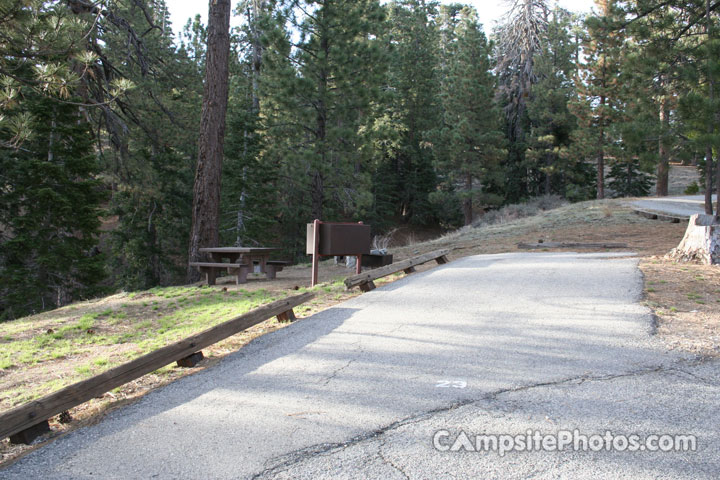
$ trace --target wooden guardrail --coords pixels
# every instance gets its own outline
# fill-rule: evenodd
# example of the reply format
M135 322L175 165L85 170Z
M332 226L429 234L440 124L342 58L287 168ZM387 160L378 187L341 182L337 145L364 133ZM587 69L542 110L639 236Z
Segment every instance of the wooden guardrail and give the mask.
M364 292L372 290L376 288L373 280L401 271L403 271L408 274L415 271L414 267L428 262L434 260L439 264L443 264L448 262L447 255L451 250L445 249L431 252L375 269L346 278L344 282L348 289L358 286Z
M636 208L633 208L634 213L649 219L667 221L673 223L678 223L686 221L690 218L686 216L667 214L651 211L644 210Z
M69 409L171 363L176 361L180 364L194 364L196 360L202 358L201 349L211 345L274 316L283 321L294 319L293 308L314 298L314 293L305 293L273 302L199 333L142 356L91 378L81 381L38 399L19 406L0 415L0 439L11 437L12 443L30 443L36 436L49 430L48 419Z
M586 249L584 248L597 249L622 249L629 248L628 244L624 243L600 242L549 242L527 243L522 242L517 244L517 247L521 249L538 249L561 248L579 248Z

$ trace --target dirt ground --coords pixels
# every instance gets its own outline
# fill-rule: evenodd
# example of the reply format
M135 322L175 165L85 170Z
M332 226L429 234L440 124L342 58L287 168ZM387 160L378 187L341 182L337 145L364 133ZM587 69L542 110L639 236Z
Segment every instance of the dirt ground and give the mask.
M593 242L625 242L628 250L637 252L641 256L640 266L645 278L645 304L653 310L658 320L657 333L670 349L678 349L705 356L720 356L720 267L689 264L676 264L662 257L680 242L686 225L646 219L633 213L624 201L614 200L569 205L537 215L473 229L468 228L425 242L392 249L395 261L441 248L451 248L450 260L477 254L519 251L517 244L521 242L554 241ZM51 419L53 433L31 446L10 445L7 439L0 441L0 465L9 462L67 432L99 421L105 413L135 400L151 390L211 366L257 337L286 326L272 319L204 350L206 358L196 368L186 369L170 366L148 375L71 410L69 423L60 423L59 418ZM359 294L358 288L347 292L336 283L354 272L329 260L321 263L320 274L321 285L316 290L318 296L311 304L295 310L299 320ZM287 292L307 288L310 282L310 265L300 265L284 269L273 282L252 274L247 283L240 286L233 285L231 277L220 278L215 290L232 292L240 288L249 291ZM90 311L105 309L112 303L127 301L122 294L73 306ZM55 311L36 316L39 321L46 321L59 313ZM435 262L418 267L419 271L435 268ZM388 277L379 283L392 281L403 275ZM0 383L4 373L0 369Z
M652 256L641 261L640 267L645 277L646 302L658 318L657 333L669 349L686 351L702 356L720 357L720 267L694 264L678 264L660 257Z

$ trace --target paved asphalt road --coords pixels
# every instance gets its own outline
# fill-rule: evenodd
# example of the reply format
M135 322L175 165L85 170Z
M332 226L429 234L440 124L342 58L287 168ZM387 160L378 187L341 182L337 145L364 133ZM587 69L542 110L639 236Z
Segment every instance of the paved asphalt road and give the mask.
M260 338L214 367L149 394L136 404L114 412L96 426L79 430L29 455L0 473L0 479L138 478L185 479L286 478L328 479L553 478L717 478L720 467L719 363L666 352L653 336L653 318L640 302L642 280L634 259L619 254L521 253L469 257L410 276ZM495 453L439 451L433 448L433 437L444 450L465 434L549 434L576 429L589 440L593 434L696 434L697 452L546 451Z
M699 213L704 213L704 195L686 195L684 196L662 197L650 197L639 200L632 201L631 205L640 209L650 211L672 215L689 217L694 214ZM713 204L715 207L717 200L717 195L713 195Z

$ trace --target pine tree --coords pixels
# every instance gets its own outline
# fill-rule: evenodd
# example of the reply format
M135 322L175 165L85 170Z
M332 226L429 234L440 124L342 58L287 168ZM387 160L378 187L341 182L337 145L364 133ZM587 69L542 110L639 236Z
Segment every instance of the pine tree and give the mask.
M95 76L93 70L99 56L86 46L83 40L95 30L94 22L79 14L72 7L74 2L48 2L37 0L19 2L3 2L0 8L0 114L1 147L16 148L33 134L30 127L34 122L28 109L23 108L23 95L30 90L34 93L66 100L77 95L82 85L92 81ZM117 96L130 85L115 82L112 86Z
M530 127L525 155L529 166L529 189L534 194L556 194L565 197L587 189L587 182L584 163L571 154L572 135L577 126L576 117L570 112L568 105L575 97L574 81L576 73L576 66L574 62L576 45L570 34L573 24L572 15L567 11L557 8L551 12L542 49L535 63L535 71L538 78L532 89L532 94L528 102L528 116Z
M499 122L500 116L494 101L494 79L491 74L490 55L491 48L477 21L477 12L469 7L463 7L458 13L458 19L452 32L448 32L450 39L446 61L447 65L442 91L443 126L438 135L439 139L435 148L438 155L437 168L445 173L448 187L458 187L465 225L472 224L474 216L474 204L486 205L489 199L481 187L497 170L499 161L505 153L502 149L503 137Z
M684 147L684 143L679 134L683 127L677 114L678 90L681 84L680 71L685 60L685 47L674 39L674 33L683 22L674 14L672 5L668 2L660 8L648 10L643 16L633 18L637 8L647 9L648 2L628 2L624 7L626 14L620 26L630 40L622 69L626 88L633 88L626 96L632 100L648 114L642 114L644 120L651 120L645 124L649 136L654 137L656 146L657 180L656 194L660 196L668 195L669 175L669 163L671 154L679 155L678 149ZM656 118L647 118L650 114Z
M652 183L652 176L650 172L657 167L659 175L667 174L668 150L668 135L670 98L663 96L666 92L663 78L665 72L659 71L649 76L645 70L645 60L638 58L644 55L635 38L628 38L624 45L619 77L618 99L622 109L609 129L613 144L607 148L612 157L608 187L612 196L648 195ZM663 179L658 179L657 188L658 196L667 191L667 185L663 185Z
M615 0L595 0L599 10L599 14L587 18L588 35L583 43L583 52L587 60L581 67L581 73L575 85L580 98L573 106L573 113L578 116L580 127L576 139L581 148L593 150L592 155L596 163L597 171L596 182L597 198L601 199L605 197L605 166L608 155L615 142L611 137L612 125L616 123L622 114L623 106L621 101L619 75L622 61L621 54L624 37L615 27L620 11Z
M610 179L608 183L608 187L612 192L614 197L624 197L647 196L649 193L653 183L650 175L641 168L640 160L636 158L625 161L618 161L613 163L609 172Z
M100 168L93 150L93 137L90 126L84 119L81 109L75 105L59 102L26 90L23 94L23 105L32 120L27 126L35 133L26 139L21 148L0 150L0 234L0 318L12 318L64 305L75 299L87 298L102 291L101 283L105 275L103 258L96 249L101 212L100 206L106 195L101 183L96 177ZM74 102L81 100L72 96Z
M376 0L291 1L284 15L297 31L299 39L295 42L278 21L274 30L266 33L272 43L263 59L265 72L261 78L261 111L266 123L267 135L263 157L278 164L283 207L280 218L285 224L285 237L299 239L305 223L315 218L327 220L352 218L372 205L367 164L368 155L361 145L361 133L371 124L372 102L378 95L385 68L384 55L380 48L379 36L383 20L383 10Z
M505 182L500 190L508 202L517 202L531 193L527 171L529 166L525 157L527 146L527 135L530 129L530 124L527 114L527 107L532 95L532 88L538 79L535 64L542 51L548 20L548 8L545 0L514 0L509 3L509 8L501 25L496 32L497 39L496 56L497 60L496 69L499 81L499 88L506 117L506 135L509 143L508 154L505 164Z
M198 13L193 19L189 19L183 28L179 44L179 50L183 56L187 56L197 68L197 71L200 76L204 76L205 68L207 33L207 27L202 23L201 17Z
M705 151L705 159L702 163L705 180L705 212L711 214L713 210L711 201L713 166L718 168L716 175L720 177L720 162L713 161L713 153L720 145L720 118L716 87L720 72L720 44L717 33L718 24L717 5L707 0L689 2L649 0L634 0L626 3L624 27L637 38L642 48L642 58L652 66L645 71L648 84L652 85L658 106L657 112L660 122L658 151L659 155L658 172L660 194L664 189L665 165L669 150L678 148L678 139L688 140L688 148L693 151ZM673 115L674 103L678 99L677 115ZM643 65L642 60L636 65Z
M256 93L253 75L253 58L250 56L231 62L231 74L228 119L228 136L226 140L221 209L221 236L223 245L232 244L239 246L266 245L275 243L280 234L276 226L276 220L280 209L277 189L279 184L277 164L262 155L265 145L262 133L262 120L259 109L259 99Z
M405 222L424 224L434 221L434 209L430 201L430 193L435 190L437 183L433 162L433 151L427 146L428 135L441 121L441 111L439 107L437 61L438 31L436 23L437 3L418 0L406 0L389 3L386 8L388 13L387 30L383 39L389 54L388 70L383 95L374 105L376 119L366 133L365 140L372 149L373 165L373 225L379 226L386 225L398 218Z
M111 233L111 264L115 285L125 289L144 289L160 284L177 283L184 278L186 265L177 260L186 257L192 197L192 173L197 155L197 136L187 134L198 130L202 88L201 66L204 58L188 58L186 49L176 47L164 4L156 0L141 11L134 2L116 3L114 14L123 17L131 30L142 30L148 24L146 13L157 26L146 33L141 52L144 61L127 62L123 59L133 58L135 47L128 42L126 30L105 29L98 41L102 42L106 59L111 64L122 65L122 75L136 86L122 98L122 110L108 112L97 120L113 126L107 128L108 139L101 150L104 163L105 177L112 186L111 213L117 216L117 226ZM190 44L200 44L203 39L189 39Z
M208 17L207 47L203 101L198 148L198 159L193 190L192 218L188 257L190 262L202 260L200 248L218 246L219 240L221 176L224 145L228 96L230 40L230 0L217 0L210 3ZM188 265L188 280L199 280L199 271Z

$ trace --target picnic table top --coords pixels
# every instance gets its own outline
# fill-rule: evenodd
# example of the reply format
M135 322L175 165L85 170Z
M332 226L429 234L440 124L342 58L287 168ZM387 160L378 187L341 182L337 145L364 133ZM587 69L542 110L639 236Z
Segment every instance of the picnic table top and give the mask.
M205 247L199 249L200 252L209 253L246 253L250 254L257 253L268 253L273 252L279 250L279 248L273 247Z

